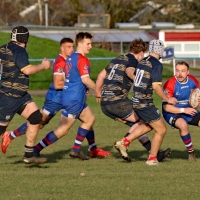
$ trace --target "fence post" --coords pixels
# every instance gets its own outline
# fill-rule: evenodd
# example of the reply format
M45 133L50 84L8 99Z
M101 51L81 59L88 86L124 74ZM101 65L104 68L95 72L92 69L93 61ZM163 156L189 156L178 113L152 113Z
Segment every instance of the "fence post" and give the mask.
M196 68L196 59L194 57L193 62L193 67Z

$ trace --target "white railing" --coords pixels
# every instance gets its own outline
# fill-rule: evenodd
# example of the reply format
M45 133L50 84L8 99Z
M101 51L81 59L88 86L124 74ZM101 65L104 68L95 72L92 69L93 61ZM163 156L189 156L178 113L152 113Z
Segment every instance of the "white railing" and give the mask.
M184 61L188 63L191 68L200 68L200 57L175 57L175 63L179 61Z

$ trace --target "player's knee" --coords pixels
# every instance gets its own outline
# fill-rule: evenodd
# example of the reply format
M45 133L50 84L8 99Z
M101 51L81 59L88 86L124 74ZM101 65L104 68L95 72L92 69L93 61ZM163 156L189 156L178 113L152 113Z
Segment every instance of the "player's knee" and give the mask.
M92 116L88 118L87 123L88 125L93 126L95 122L95 118L93 114Z
M42 120L42 115L40 111L38 110L40 109L37 110L30 115L27 119L30 123L31 124L33 125L40 124Z
M179 125L177 128L182 132L189 132L189 131L187 123L182 123L184 124Z
M188 125L184 119L182 118L178 118L175 124L175 126L179 129L183 131L187 131L188 127Z
M4 126L0 125L0 135L2 135L6 130L7 126Z
M166 127L161 127L163 128L159 130L160 135L164 136L165 135L167 131Z

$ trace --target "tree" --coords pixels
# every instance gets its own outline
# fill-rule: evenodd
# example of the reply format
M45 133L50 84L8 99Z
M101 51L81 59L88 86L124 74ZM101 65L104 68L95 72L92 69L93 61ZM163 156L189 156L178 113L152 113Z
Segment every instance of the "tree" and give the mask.
M49 25L54 26L73 26L77 21L78 15L82 13L95 14L111 14L111 28L115 27L115 22L129 22L129 21L133 15L133 21L138 22L142 25L150 24L153 22L173 22L177 24L181 24L192 23L198 26L200 25L200 1L194 0L154 0L152 1L146 0L82 0L48 0L49 14ZM41 24L45 25L44 18L44 0L40 0L41 2L41 8L36 9L30 13L25 16L24 18L19 16L19 13L26 8L38 2L38 0L1 0L0 5L1 12L0 13L0 25L4 26L9 24L9 22L27 22L32 23L37 25ZM43 22L40 21L42 17L43 18ZM43 9L42 16L41 16L41 12Z

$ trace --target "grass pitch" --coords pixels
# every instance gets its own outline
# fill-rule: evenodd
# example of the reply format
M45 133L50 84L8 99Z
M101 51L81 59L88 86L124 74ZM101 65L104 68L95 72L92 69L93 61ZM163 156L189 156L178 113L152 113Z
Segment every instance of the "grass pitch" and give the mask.
M111 156L103 159L92 159L85 161L70 158L68 154L73 145L77 129L80 123L77 121L67 135L52 145L40 152L49 159L49 162L43 165L27 165L22 162L22 157L24 152L25 136L21 136L14 140L8 148L6 154L1 153L0 160L1 185L0 200L28 200L42 200L46 199L51 200L62 200L69 199L74 200L78 199L87 200L171 200L176 200L199 199L199 167L200 161L198 158L196 162L191 163L187 161L187 153L177 130L167 126L168 130L162 145L162 149L169 147L172 149L171 155L163 162L158 166L147 166L145 162L148 156L148 152L140 145L138 141L134 141L129 148L129 153L132 158L132 163L127 163L122 160L119 154L113 147L114 142L121 139L127 131L128 127L112 120L107 117L101 112L99 104L96 103L94 97L89 97L88 102L96 117L96 122L94 127L96 138L96 142L99 147L112 152ZM60 112L44 129L40 130L37 141L39 141L51 130L55 129L59 120ZM199 131L198 127L191 127L191 133L197 156L200 155ZM7 130L14 129L20 125L25 121L20 117L16 115ZM42 106L44 99L43 97L33 97L40 108ZM82 150L87 154L88 147L87 141L83 141ZM155 100L156 105L160 108L161 101L157 96ZM148 135L151 140L153 134L151 131Z
M148 152L144 149L138 141L134 141L129 148L129 153L132 158L132 163L127 163L122 160L119 154L113 147L114 142L121 139L127 131L128 127L112 120L107 117L101 112L100 107L95 101L95 97L89 97L88 102L96 117L96 122L94 127L96 138L96 142L99 147L112 152L111 156L104 159L91 159L87 161L83 161L69 158L68 154L73 145L77 129L80 123L77 121L66 136L62 138L54 144L44 149L41 153L49 159L49 162L43 165L26 165L21 161L24 153L25 136L19 137L11 142L6 154L1 153L0 160L0 172L1 176L0 189L0 200L64 200L68 199L73 200L150 200L176 200L199 199L199 159L193 163L187 162L187 153L177 130L167 126L168 130L162 145L162 149L169 147L172 149L171 156L158 166L147 166L145 162L148 156ZM31 36L27 50L29 53L30 58L52 58L56 57L59 51L59 43L54 41L44 39ZM51 70L42 72L30 77L30 89L48 89L52 79ZM38 142L50 131L55 129L59 122L60 112L52 121L40 131L36 142ZM106 65L109 61L91 61L92 68L91 76L94 81L99 73ZM190 129L197 156L200 156L199 128L190 126ZM89 57L115 57L117 54L110 52L93 48ZM7 130L12 130L19 126L26 121L16 115ZM5 44L10 38L10 34L6 33L0 33L0 41L1 45ZM44 97L33 97L40 108L43 105ZM172 74L171 70L164 69L163 74L163 79L169 78ZM87 154L88 145L87 141L83 141L82 150ZM155 103L160 109L161 100L156 97ZM151 140L153 134L151 131L148 135Z

